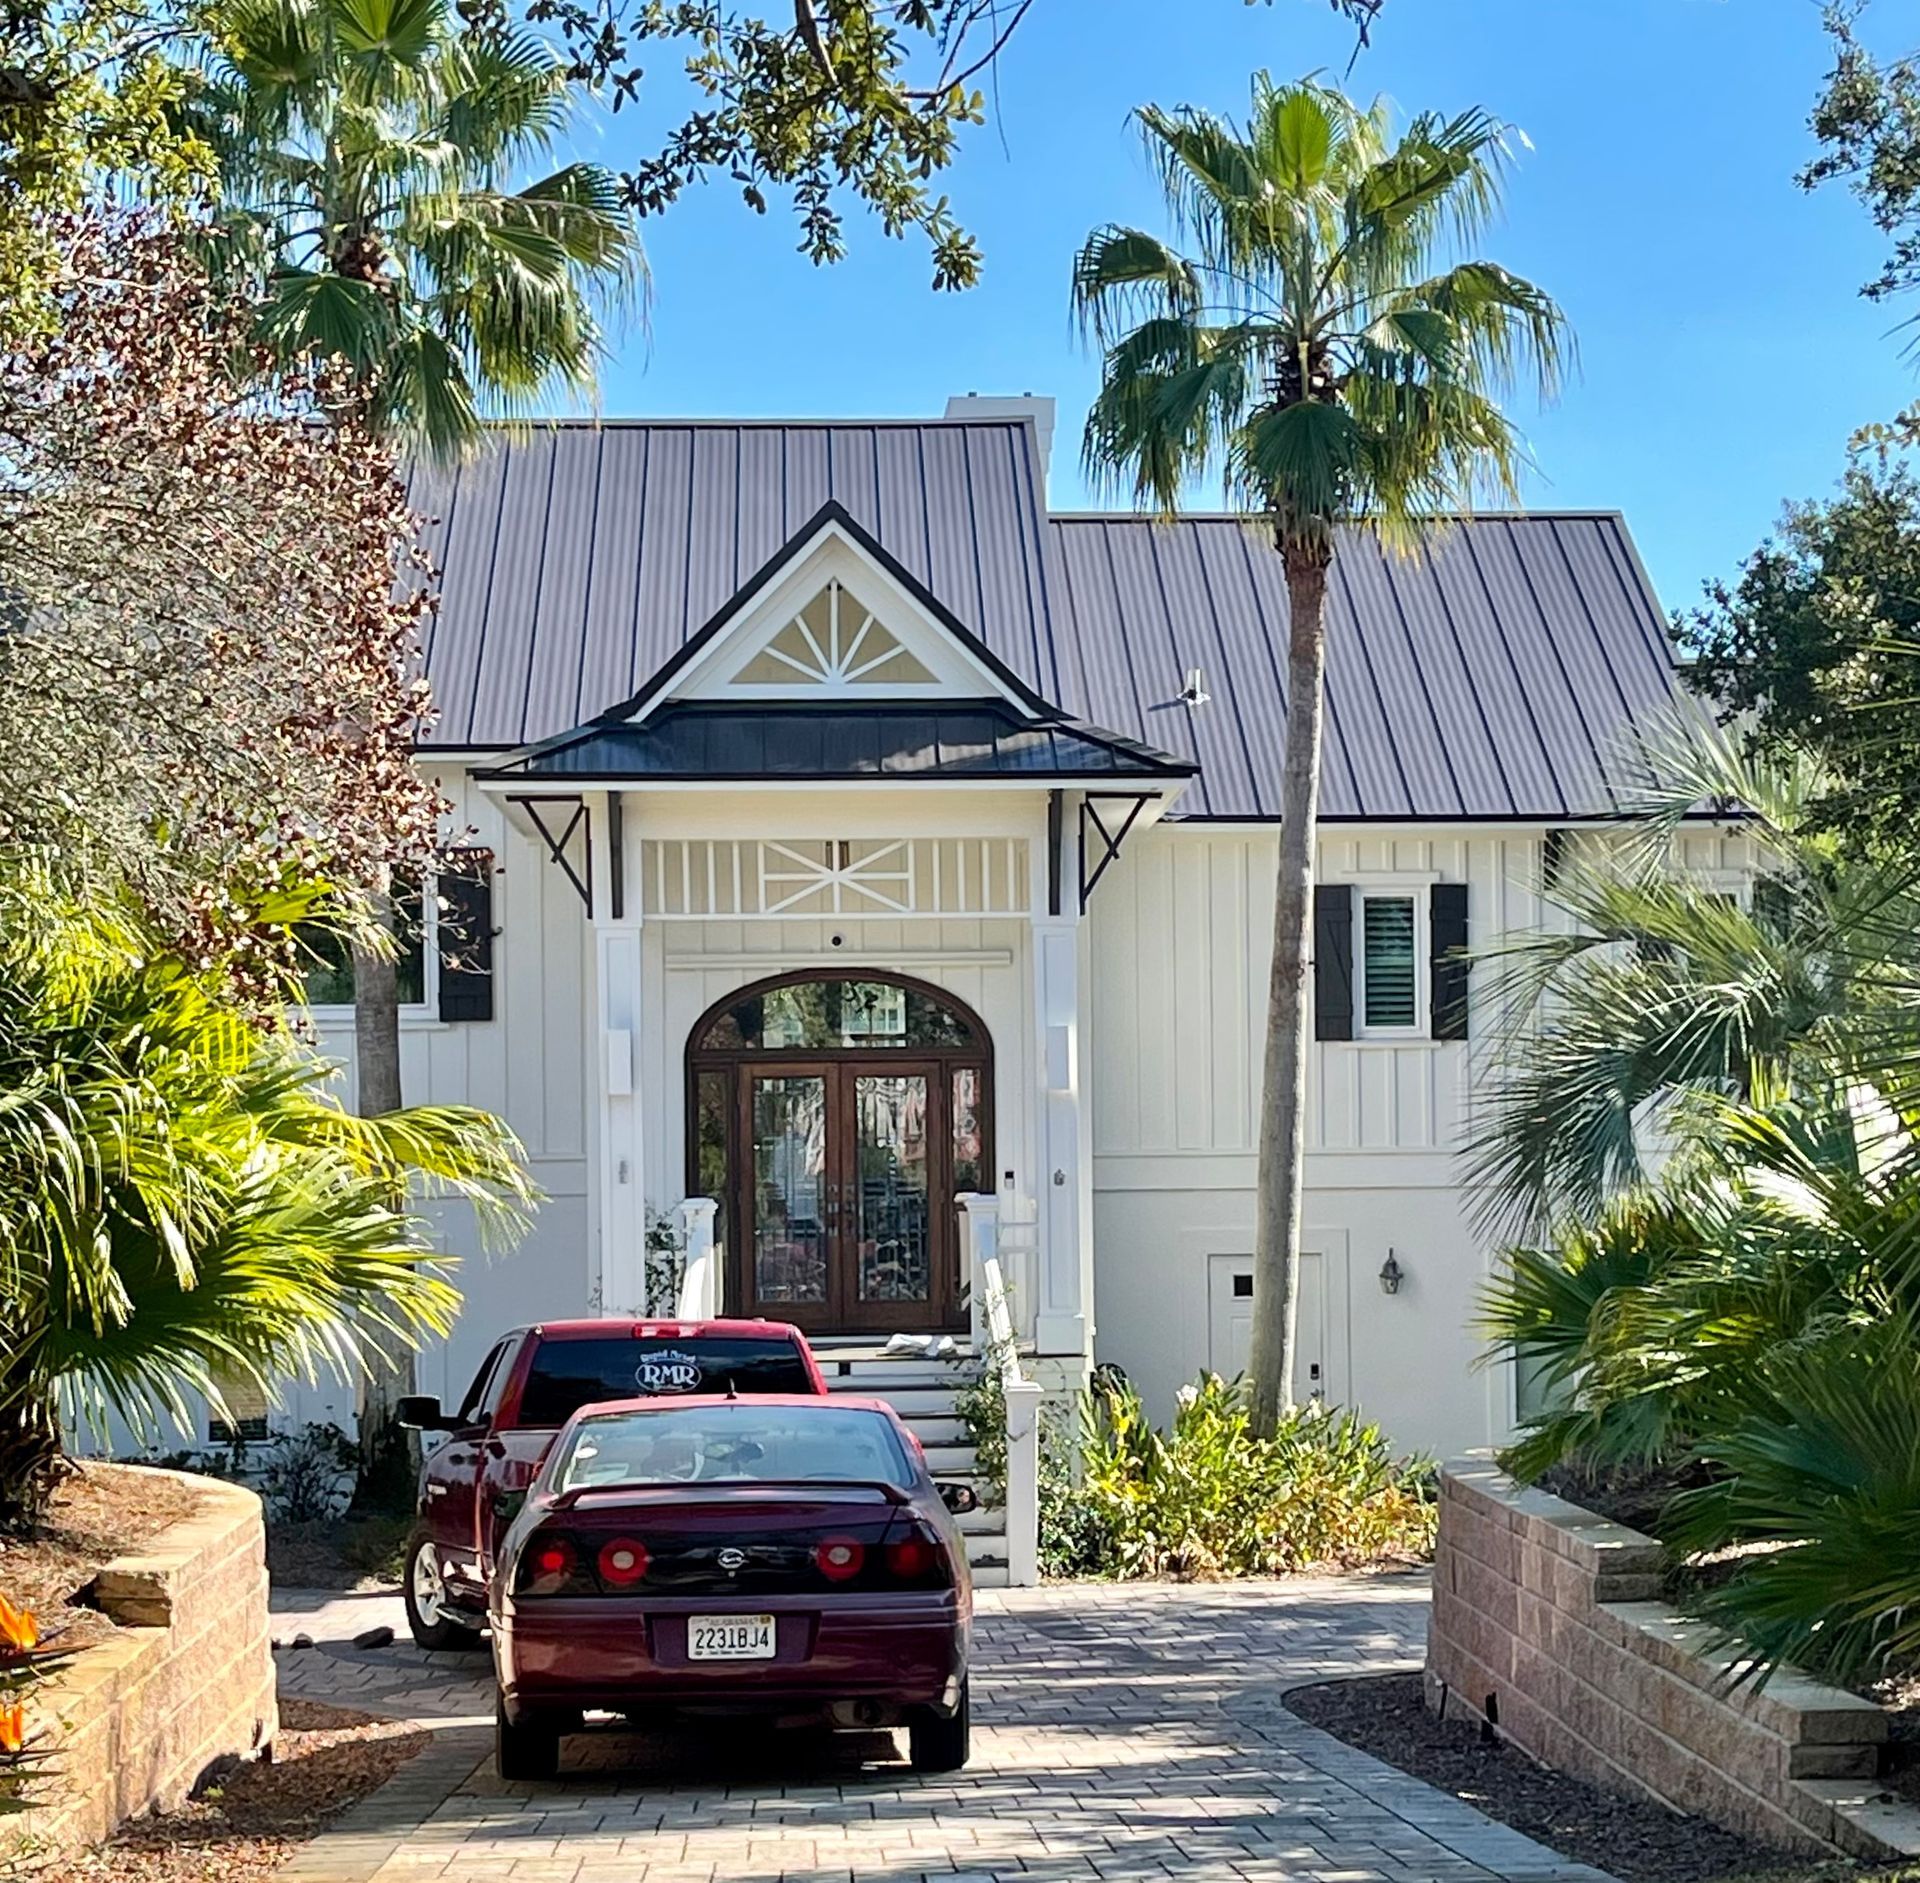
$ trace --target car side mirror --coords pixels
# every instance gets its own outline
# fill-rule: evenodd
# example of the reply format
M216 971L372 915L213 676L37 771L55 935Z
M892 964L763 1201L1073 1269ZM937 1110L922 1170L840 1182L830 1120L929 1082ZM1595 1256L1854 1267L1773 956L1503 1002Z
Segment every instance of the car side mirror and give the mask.
M459 1429L459 1421L443 1412L439 1399L432 1395L407 1395L399 1398L396 1405L396 1420L402 1426L432 1432L448 1432Z
M980 1509L980 1498L974 1487L968 1483L956 1481L944 1481L936 1484L936 1490L947 1509L957 1517Z

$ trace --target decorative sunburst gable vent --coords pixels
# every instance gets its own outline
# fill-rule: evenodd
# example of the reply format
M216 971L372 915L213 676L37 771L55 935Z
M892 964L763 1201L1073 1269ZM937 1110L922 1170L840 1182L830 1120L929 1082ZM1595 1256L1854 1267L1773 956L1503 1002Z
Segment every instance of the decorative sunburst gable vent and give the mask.
M936 677L844 583L831 579L731 677L735 686L817 686L833 691L902 686L936 686Z
M623 709L622 716L644 721L663 702L698 702L714 705L879 705L911 701L1002 701L1028 719L1055 719L1059 712L998 657L916 573L906 567L841 507L830 504L762 566Z

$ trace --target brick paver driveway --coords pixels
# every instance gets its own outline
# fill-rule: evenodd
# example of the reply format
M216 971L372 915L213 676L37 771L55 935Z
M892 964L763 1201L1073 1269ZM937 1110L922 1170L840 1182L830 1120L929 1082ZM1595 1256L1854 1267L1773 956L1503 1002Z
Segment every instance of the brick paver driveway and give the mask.
M315 1646L279 1653L284 1692L434 1722L436 1746L294 1861L287 1883L765 1883L834 1878L835 1883L1005 1883L1032 1878L1314 1879L1316 1883L1607 1882L1465 1806L1330 1739L1284 1710L1283 1689L1315 1678L1416 1664L1425 1623L1425 1582L1399 1579L1192 1586L1067 1586L982 1594L976 1648L973 1761L964 1773L923 1779L908 1770L888 1736L756 1735L736 1728L670 1738L617 1733L572 1740L557 1784L502 1786L490 1767L491 1676L484 1654L424 1657L409 1644L396 1598L277 1597L278 1634L311 1633ZM359 1652L350 1636L383 1621L399 1630L395 1647Z

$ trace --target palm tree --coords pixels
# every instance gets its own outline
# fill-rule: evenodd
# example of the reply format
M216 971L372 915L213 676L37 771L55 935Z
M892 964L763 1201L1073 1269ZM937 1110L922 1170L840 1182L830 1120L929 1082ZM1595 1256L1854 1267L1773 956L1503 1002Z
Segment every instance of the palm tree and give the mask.
M1897 1112L1920 1110L1920 865L1855 855L1822 813L1832 776L1812 754L1759 755L1693 714L1640 732L1632 755L1649 783L1625 833L1569 852L1549 893L1563 920L1552 930L1518 936L1486 955L1494 976L1488 1006L1505 1015L1505 1036L1475 1108L1466 1171L1487 1225L1526 1234L1593 1219L1614 1200L1641 1191L1684 1144L1718 1140L1726 1100L1765 1105L1777 1097L1824 1104L1837 1084L1860 1080ZM1675 867L1674 839L1703 806L1726 807L1754 865L1754 892L1745 900Z
M552 391L591 391L602 351L601 313L623 309L644 286L644 264L632 213L622 206L618 179L601 165L572 161L531 182L514 179L551 155L568 130L574 87L561 55L532 35L498 24L465 25L450 0L239 0L221 9L193 111L218 160L223 206L215 224L216 258L245 268L257 284L260 337L285 362L344 370L343 405L375 432L444 460L472 451L485 437L485 414L523 411Z
M326 366L340 377L340 416L437 460L455 459L482 444L488 412L510 416L555 391L590 391L603 350L601 315L624 311L645 289L644 257L616 176L597 164L570 161L529 182L521 174L550 157L568 129L575 87L565 60L549 45L480 8L444 0L241 0L220 9L194 112L218 159L224 207L215 225L215 257L256 283L259 337L288 366ZM398 993L389 883L371 885L369 926L354 949L356 1101L363 1116L376 1117L402 1104ZM370 1384L361 1440L370 1468L391 1444L390 1400L409 1389L407 1352Z
M621 308L644 286L644 264L631 212L622 207L617 179L602 166L572 161L533 181L513 182L517 172L549 156L567 130L573 86L564 60L534 36L493 23L467 27L448 0L241 0L221 10L193 112L218 158L224 205L215 225L215 258L257 282L259 337L289 366L327 365L342 376L341 413L402 444L444 461L474 450L485 438L485 413L519 411L553 390L590 390L602 351L599 310ZM361 1112L372 1116L401 1104L393 949L356 950L358 1095ZM386 918L386 885L376 885L375 914Z
M1661 1538L1683 1553L1759 1544L1690 1598L1762 1676L1785 1659L1857 1680L1909 1667L1920 1648L1920 1577L1892 1542L1920 1518L1920 957L1920 865L1890 857L1862 858L1823 814L1831 780L1816 758L1784 752L1763 757L1699 719L1642 740L1653 788L1636 825L1618 836L1591 837L1565 859L1552 894L1564 920L1499 952L1507 1027L1468 1156L1488 1221L1526 1229L1484 1301L1493 1347L1536 1368L1549 1400L1502 1459L1522 1479L1567 1462L1586 1470L1681 1471L1698 1483L1654 1519ZM1745 899L1678 866L1673 839L1703 805L1735 807L1755 878Z
M465 1200L487 1221L517 1224L532 1197L513 1136L494 1118L463 1108L423 1108L366 1120L347 1113L323 1090L327 1070L278 1022L241 1013L226 985L182 962L130 904L69 894L52 871L10 864L0 884L0 1361L0 1528L33 1517L59 1473L63 1408L99 1425L110 1410L140 1431L167 1417L185 1426L195 1393L220 1406L222 1382L270 1388L277 1377L327 1368L344 1378L364 1369L372 1342L404 1344L448 1328L458 1300L419 1220L393 1200L410 1188Z
M1290 1395L1294 1353L1306 1038L1306 974L1321 736L1327 579L1343 524L1370 528L1395 547L1411 547L1420 524L1468 507L1483 490L1516 496L1522 448L1498 401L1519 371L1530 368L1542 397L1552 392L1572 344L1561 311L1542 290L1489 261L1457 258L1500 204L1506 128L1483 112L1415 118L1395 141L1384 105L1367 110L1313 80L1280 86L1257 75L1245 126L1200 110L1145 107L1136 116L1182 247L1140 230L1112 225L1093 232L1074 263L1072 301L1079 322L1103 352L1103 382L1085 427L1084 457L1092 472L1171 513L1192 476L1212 471L1271 534L1284 566L1290 611L1284 776L1259 1151L1252 1382L1256 1427L1269 1433Z

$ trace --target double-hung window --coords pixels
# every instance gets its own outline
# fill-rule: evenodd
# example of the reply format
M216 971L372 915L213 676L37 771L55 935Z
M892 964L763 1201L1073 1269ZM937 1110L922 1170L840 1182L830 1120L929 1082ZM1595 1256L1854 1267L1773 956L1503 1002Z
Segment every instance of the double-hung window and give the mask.
M398 954L395 965L399 1005L404 1010L425 1010L435 1000L438 965L435 946L437 923L436 898L427 894L420 875L414 874L395 881L392 897ZM316 926L301 932L302 962L307 1004L311 1009L351 1008L355 1001L352 955L343 934Z
M1386 888L1361 892L1355 966L1356 972L1355 1003L1359 1037L1424 1037L1428 1030L1428 918L1426 893L1419 888Z

